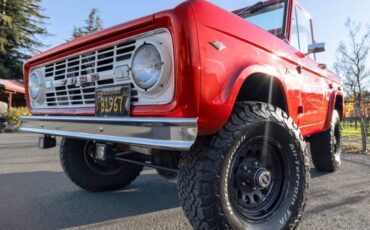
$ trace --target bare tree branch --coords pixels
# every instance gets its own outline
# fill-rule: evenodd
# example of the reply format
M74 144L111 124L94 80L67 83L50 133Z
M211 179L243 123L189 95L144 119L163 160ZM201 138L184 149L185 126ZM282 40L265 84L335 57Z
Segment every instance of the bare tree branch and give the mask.
M363 26L359 23L354 22L348 19L345 24L348 34L348 43L341 42L337 50L337 60L334 65L336 72L343 76L343 84L347 93L354 98L355 104L355 110L357 115L360 120L361 124L362 144L364 152L367 152L366 140L367 136L366 128L365 124L363 111L361 107L363 97L366 92L366 86L370 76L370 69L368 68L370 44L370 26L363 30Z

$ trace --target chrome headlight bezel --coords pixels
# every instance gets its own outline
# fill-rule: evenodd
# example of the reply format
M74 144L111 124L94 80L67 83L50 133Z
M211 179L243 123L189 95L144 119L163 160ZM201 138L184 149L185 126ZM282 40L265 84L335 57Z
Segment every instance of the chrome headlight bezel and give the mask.
M131 64L131 72L133 83L137 89L146 94L150 94L152 95L157 94L164 90L167 86L171 76L171 72L172 60L170 52L166 46L161 40L154 38L148 38L139 45L134 52ZM157 64L162 66L160 70L159 75L156 80L155 78L155 82L148 87L143 87L138 81L139 76L135 76L135 61L136 61L135 57L141 52L142 52L144 47L149 47L154 48L158 55L159 53L160 60Z
M32 70L29 75L28 84L28 91L31 102L35 102L39 104L42 104L44 101L44 95L45 85L43 79L42 70L40 69L35 69L37 70ZM37 94L35 96L35 91L31 91L34 90L32 89L37 90Z

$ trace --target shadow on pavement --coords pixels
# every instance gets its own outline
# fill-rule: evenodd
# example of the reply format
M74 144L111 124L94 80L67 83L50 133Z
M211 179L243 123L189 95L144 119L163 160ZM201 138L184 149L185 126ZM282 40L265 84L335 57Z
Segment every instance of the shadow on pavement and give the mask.
M176 183L165 180L156 175L148 174L142 175L132 184L125 190L115 192L97 193L92 193L81 190L69 181L67 177L62 172L31 172L27 173L4 174L0 176L0 227L4 229L55 229L73 227L137 215L179 207L179 202L176 189ZM7 200L1 199L7 196Z
M331 174L326 172L321 172L316 169L314 167L310 169L311 178L313 178L325 176Z
M306 216L313 215L313 214L316 215L322 212L330 210L334 210L334 209L342 207L347 207L345 206L356 204L361 202L368 198L368 196L366 195L358 195L350 197L347 198L334 203L321 204L316 207L306 211L305 214Z

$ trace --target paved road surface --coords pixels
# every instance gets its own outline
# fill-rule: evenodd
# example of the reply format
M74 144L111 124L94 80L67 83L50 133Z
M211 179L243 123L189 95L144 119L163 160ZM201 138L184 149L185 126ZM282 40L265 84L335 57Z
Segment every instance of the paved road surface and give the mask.
M28 134L0 134L0 229L56 229L65 228L122 229L191 229L179 206L175 182L170 182L156 175L154 170L146 170L127 190L123 191L95 194L83 191L70 182L63 173L58 158L58 149L42 150L37 149L37 136ZM345 155L343 159L343 168L335 174L322 174L312 171L311 195L304 216L299 229L324 229L370 229L370 156Z

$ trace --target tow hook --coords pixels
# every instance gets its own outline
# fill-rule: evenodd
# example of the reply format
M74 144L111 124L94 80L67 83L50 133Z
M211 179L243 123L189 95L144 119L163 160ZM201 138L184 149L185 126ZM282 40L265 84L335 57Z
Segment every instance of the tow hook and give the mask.
M43 135L45 136L39 137L39 148L42 149L47 149L56 147L56 138L52 136L48 135Z

